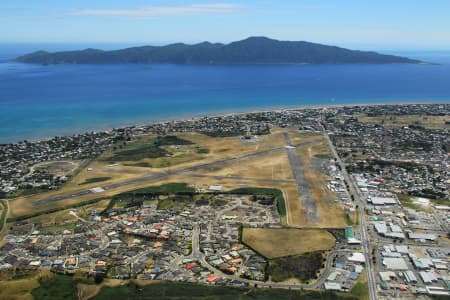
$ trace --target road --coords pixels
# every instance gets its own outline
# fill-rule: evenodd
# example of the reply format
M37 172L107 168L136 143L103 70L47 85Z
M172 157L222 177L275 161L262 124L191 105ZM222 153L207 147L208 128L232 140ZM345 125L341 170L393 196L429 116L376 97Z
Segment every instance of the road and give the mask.
M372 300L377 300L376 282L372 260L371 249L369 235L367 231L367 227L364 208L365 208L365 199L361 195L359 191L356 187L353 180L349 175L344 164L337 153L337 152L327 133L325 131L324 135L335 158L337 162L341 168L341 172L345 180L349 185L350 194L354 195L355 199L359 204L360 231L361 237L366 263L368 277L369 297Z
M200 261L204 256L205 255L201 252L200 251L199 241L200 229L198 223L195 223L193 227L192 234L192 250L191 257L196 259Z
M305 208L305 218L307 222L320 222L319 217L317 213L317 209L316 204L312 196L309 184L305 177L304 169L299 158L296 150L296 146L292 144L292 143L287 132L283 132L283 134L286 144L285 148L287 152L292 171L295 179L297 188L299 195L299 200L301 203L301 207ZM304 145L311 143L311 142L301 144Z
M9 211L9 201L7 200L0 200L3 204L2 208L3 207L5 211L1 213L5 214L4 215L4 218L0 227L0 235L6 227L6 220L8 219Z

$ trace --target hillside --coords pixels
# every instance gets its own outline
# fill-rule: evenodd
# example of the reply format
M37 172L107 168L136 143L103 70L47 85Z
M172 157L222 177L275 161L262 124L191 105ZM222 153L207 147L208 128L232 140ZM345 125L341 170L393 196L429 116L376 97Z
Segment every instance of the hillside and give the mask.
M164 63L187 64L254 64L299 63L322 64L347 64L362 63L375 64L398 63L420 63L420 61L414 60L408 58L390 55L385 55L374 52L359 51L302 41L280 41L263 37L251 37L243 40L226 44L204 42L198 44L190 45L179 43L162 46L149 46L135 47L118 50L108 51L93 49L88 49L77 51L54 52L38 51L18 57L17 61L27 63L52 64L99 64L122 63Z

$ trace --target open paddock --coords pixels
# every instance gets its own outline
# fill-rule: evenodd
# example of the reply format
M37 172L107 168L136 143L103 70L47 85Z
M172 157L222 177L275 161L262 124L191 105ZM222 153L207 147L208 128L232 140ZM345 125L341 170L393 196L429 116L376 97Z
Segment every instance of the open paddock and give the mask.
M378 124L382 125L386 127L400 127L412 125L419 126L430 129L439 129L450 128L450 124L445 122L450 122L450 116L439 116L417 115L392 115L376 116L358 115L357 118L359 122L365 123Z
M331 233L324 229L306 229L284 228L279 229L271 228L243 228L242 241L261 254L269 259L295 255L299 255L310 252L331 250L335 244L335 238Z

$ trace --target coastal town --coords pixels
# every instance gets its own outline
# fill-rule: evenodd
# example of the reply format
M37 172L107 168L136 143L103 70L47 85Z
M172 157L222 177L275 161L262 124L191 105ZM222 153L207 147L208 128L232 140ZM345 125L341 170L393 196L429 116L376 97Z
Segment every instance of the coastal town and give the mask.
M401 104L294 109L215 116L114 129L43 140L0 145L0 172L2 240L0 244L0 273L31 273L45 269L57 275L90 278L98 284L107 279L182 282L202 285L297 290L306 289L346 294L362 299L410 299L435 296L450 296L450 104ZM152 154L142 157L136 146L146 142L151 140ZM134 162L122 159L123 153L134 157ZM367 295L356 294L361 288Z

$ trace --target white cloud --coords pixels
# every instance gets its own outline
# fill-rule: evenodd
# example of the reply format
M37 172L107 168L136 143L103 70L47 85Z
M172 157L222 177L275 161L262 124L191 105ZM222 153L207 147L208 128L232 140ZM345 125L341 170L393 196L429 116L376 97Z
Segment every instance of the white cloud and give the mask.
M241 8L241 5L229 3L211 3L207 4L196 4L173 6L150 6L126 9L80 9L73 12L76 15L99 16L111 16L134 17L139 17L143 18L150 17L175 16L201 15L216 14L223 14L235 12Z

